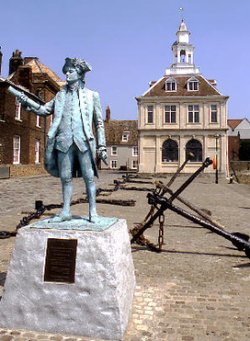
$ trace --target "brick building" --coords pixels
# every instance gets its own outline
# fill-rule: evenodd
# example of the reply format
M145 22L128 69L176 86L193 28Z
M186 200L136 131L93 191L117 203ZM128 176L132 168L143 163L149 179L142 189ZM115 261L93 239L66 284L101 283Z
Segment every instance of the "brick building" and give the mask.
M229 161L235 161L240 160L240 148L244 143L245 142L250 142L250 123L248 119L246 118L242 118L244 119L229 119L227 120L228 128L228 153ZM249 154L249 158L250 160L250 156Z
M228 154L229 162L232 161L238 161L239 159L240 140L240 135L236 135L238 136L228 136Z
M106 109L106 117L104 122L105 126L105 132L107 148L108 160L108 165L106 165L101 161L101 169L110 169L137 170L138 164L138 137L137 120L111 120L111 114L110 109L108 106Z
M46 140L46 133L51 123L52 117L42 118L32 113L25 111L12 95L6 90L10 84L15 84L17 88L33 99L41 103L50 101L60 89L63 84L62 80L50 69L45 65L41 63L37 57L22 57L21 51L15 50L9 61L9 75L7 79L0 77L0 165L3 174L10 169L10 175L34 174L43 172L43 162L44 148ZM0 71L1 69L2 53L0 56Z

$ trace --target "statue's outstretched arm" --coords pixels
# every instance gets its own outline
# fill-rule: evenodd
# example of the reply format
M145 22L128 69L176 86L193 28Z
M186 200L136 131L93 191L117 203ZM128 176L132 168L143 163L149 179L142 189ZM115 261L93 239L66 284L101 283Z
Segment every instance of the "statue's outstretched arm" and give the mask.
M34 101L27 96L22 92L18 91L18 90L11 86L9 86L8 91L17 98L17 99L22 105L25 109L27 111L31 111L35 113L40 116L45 116L49 115L53 112L54 106L54 99L44 105L40 105L40 104Z

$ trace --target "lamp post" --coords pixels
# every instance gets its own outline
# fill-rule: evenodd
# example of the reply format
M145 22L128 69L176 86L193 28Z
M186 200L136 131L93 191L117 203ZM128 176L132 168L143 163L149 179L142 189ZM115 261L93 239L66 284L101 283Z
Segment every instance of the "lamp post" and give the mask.
M216 164L215 179L215 183L218 184L218 140L220 136L221 135L216 134L215 136L216 142L216 154L215 158Z

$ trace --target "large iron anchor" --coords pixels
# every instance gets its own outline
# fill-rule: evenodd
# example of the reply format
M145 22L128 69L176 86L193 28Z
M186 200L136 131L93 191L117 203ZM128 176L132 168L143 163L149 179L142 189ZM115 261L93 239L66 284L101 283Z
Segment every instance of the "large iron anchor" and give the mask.
M178 197L193 180L206 168L210 165L212 164L212 160L210 158L206 158L202 165L180 186L180 188L175 191L168 200L171 202ZM133 243L149 228L150 228L156 219L163 214L166 209L165 208L161 206L157 211L157 212L153 214L149 220L140 228L138 232L135 233L131 240L131 243Z
M196 224L198 224L203 227L219 235L232 242L232 244L240 250L244 251L247 257L250 258L250 243L248 242L249 236L245 234L239 232L231 233L224 230L215 225L208 221L196 216L185 210L181 208L176 206L169 199L160 196L154 193L149 193L147 194L149 204L157 204L161 205L161 210L164 211L168 209L191 221Z

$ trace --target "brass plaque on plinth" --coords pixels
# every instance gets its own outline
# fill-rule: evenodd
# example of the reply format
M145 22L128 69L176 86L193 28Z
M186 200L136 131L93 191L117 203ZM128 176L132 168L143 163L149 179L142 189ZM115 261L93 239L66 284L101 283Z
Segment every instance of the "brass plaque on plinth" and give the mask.
M71 283L75 283L75 267L76 259L77 239L62 239L48 238L47 243L46 259L45 264L44 281L49 282Z

